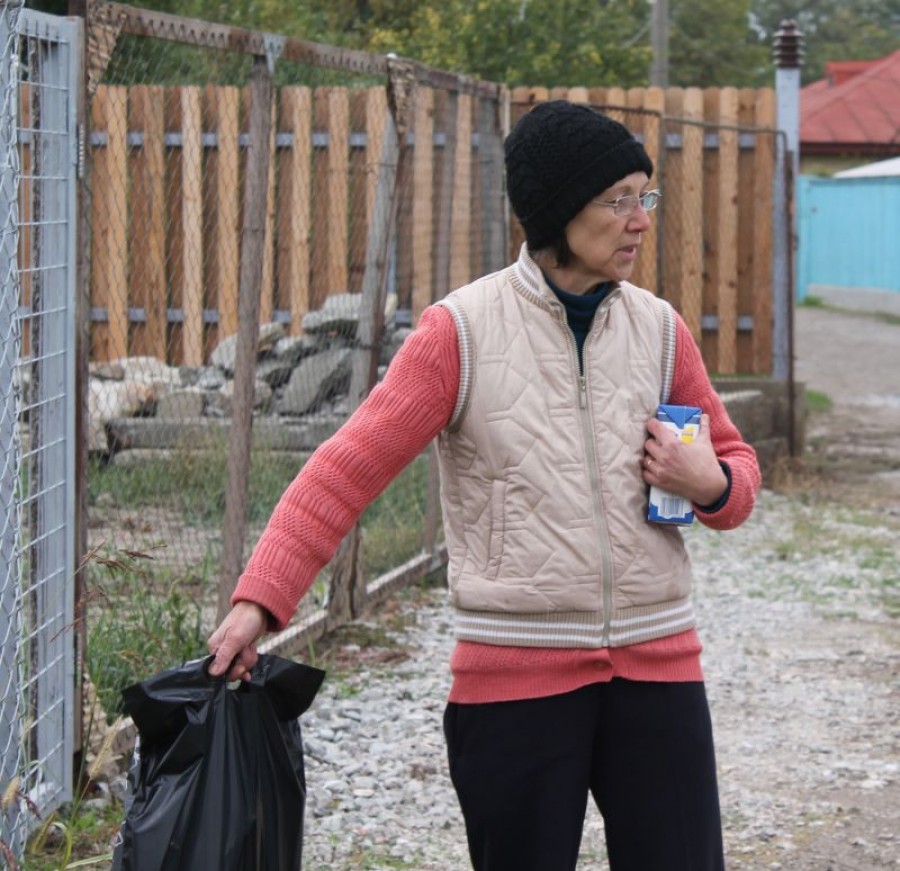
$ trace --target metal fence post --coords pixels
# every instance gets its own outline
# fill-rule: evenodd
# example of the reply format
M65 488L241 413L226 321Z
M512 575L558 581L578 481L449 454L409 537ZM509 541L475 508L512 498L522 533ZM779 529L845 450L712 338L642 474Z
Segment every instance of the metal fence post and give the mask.
M802 63L802 37L794 20L784 20L775 35L774 52L776 63L776 98L777 126L782 135L777 136L774 201L773 278L773 378L778 381L792 381L792 312L794 300L793 269L795 232L793 208L795 200L792 190L798 177L799 155L799 103L800 67Z
M5 793L18 775L21 763L18 650L19 646L19 586L20 564L18 510L19 452L17 442L18 388L15 382L20 346L16 312L19 299L17 262L18 230L17 74L18 52L17 20L19 9L18 4L5 4L0 13L0 152L0 309L0 507L3 513L0 519L0 789ZM16 801L0 818L0 841L15 855L20 852L22 835Z

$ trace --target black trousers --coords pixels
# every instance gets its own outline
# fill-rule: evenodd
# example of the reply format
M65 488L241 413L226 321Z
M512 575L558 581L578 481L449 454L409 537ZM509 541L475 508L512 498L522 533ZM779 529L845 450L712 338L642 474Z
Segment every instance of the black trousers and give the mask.
M722 871L724 864L720 815L710 714L703 683L640 682L614 679L565 694L541 699L473 705L448 704L444 717L450 772L462 808L473 867L478 871L572 871L576 866L589 792L603 815L611 871Z

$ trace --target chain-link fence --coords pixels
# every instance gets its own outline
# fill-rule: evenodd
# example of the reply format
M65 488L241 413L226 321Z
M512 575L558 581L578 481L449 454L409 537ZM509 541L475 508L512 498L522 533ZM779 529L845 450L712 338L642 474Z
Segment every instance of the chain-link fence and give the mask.
M771 88L750 89L648 88L515 88L511 94L513 119L520 117L532 104L551 98L565 98L594 106L624 124L642 141L655 166L651 185L663 194L643 243L643 251L630 280L669 300L680 313L701 348L708 370L721 375L770 375L773 363L773 251L778 234L786 231L773 206L774 179L779 171L776 158L775 95ZM515 250L523 235L517 226L512 233L512 246Z
M0 241L0 444L0 500L4 517L0 539L0 656L2 663L0 690L0 846L7 861L20 854L29 826L71 796L75 713L74 599L75 323L76 133L81 25L5 4L0 12L0 41L3 51L0 73L0 208L3 214Z
M423 308L449 289L504 264L507 243L502 164L503 88L402 61L97 2L88 5L86 62L89 99L87 214L91 239L88 507L88 670L110 711L119 702L113 687L188 654L209 629L278 498L313 450L338 428L383 371ZM370 509L304 601L294 627L274 642L283 651L345 620L394 584L432 571L441 561L436 474L427 453L414 463Z

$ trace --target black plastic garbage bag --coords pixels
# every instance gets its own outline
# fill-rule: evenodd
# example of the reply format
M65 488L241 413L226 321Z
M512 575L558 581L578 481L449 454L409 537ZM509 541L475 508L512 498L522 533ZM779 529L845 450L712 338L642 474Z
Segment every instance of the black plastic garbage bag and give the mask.
M118 871L292 871L301 867L304 809L306 796L303 753L299 716L310 706L325 676L321 670L270 655L261 655L250 680L235 687L206 673L212 657L193 661L124 689L124 709L136 725L139 736L131 768L125 819L117 839L112 867Z

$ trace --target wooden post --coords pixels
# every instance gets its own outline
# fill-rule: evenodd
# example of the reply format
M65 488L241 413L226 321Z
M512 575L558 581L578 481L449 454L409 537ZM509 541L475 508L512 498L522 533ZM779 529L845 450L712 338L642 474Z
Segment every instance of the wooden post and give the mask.
M230 608L230 599L243 566L243 548L245 532L255 381L256 357L259 332L259 297L264 265L267 213L267 194L269 186L270 132L272 120L273 82L265 57L257 56L254 60L251 83L250 136L245 174L244 219L241 252L239 296L239 323L234 380L233 410L229 436L228 479L223 530L222 565L218 602L218 620L222 620Z
M384 316L387 264L398 199L398 170L400 149L397 128L393 114L388 113L382 139L382 149L371 217L369 222L356 350L353 355L349 400L351 410L357 408L376 381L380 350L380 341L384 331ZM335 558L329 598L328 621L335 626L348 614L355 616L363 611L366 599L366 578L359 565L360 529L357 523L344 539Z
M412 206L413 213L412 228L412 310L413 322L417 321L424 309L434 301L433 260L434 150L433 144L434 132L434 91L430 88L420 87L417 94L414 125L413 183Z

